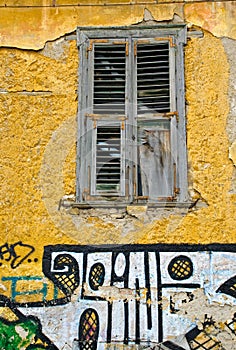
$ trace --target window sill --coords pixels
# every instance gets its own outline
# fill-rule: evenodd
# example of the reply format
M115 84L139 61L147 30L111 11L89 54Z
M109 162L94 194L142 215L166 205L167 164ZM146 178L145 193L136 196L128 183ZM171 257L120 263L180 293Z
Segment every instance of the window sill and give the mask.
M87 210L85 209L108 208L126 209L129 207L140 207L155 208L159 209L158 208L162 209L164 208L168 209L175 208L182 208L189 209L193 207L194 203L190 201L186 202L167 201L157 202L135 202L137 203L121 202L116 201L92 202L94 201L83 203L78 203L74 201L62 199L59 207L67 208L68 209L73 208L82 209Z

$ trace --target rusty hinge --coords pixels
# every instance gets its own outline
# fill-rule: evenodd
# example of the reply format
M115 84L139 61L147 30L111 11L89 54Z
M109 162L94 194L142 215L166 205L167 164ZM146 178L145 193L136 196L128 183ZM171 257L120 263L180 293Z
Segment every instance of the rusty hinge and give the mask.
M149 198L149 196L136 196L134 197L137 201L140 200L148 200Z
M134 57L138 56L137 55L137 43L135 40L134 45Z
M175 199L175 197L171 196L167 196L169 197L157 197L157 200L161 202L162 201L163 202L164 201L168 201L168 202L176 200Z
M171 37L161 37L159 38L155 38L156 41L169 41L170 45L170 47L175 47L176 45L174 42L173 38Z
M138 56L137 55L137 44L149 44L150 42L150 40L146 40L140 39L141 40L136 40L134 43L134 57Z
M126 56L130 55L129 54L129 43L127 41L125 45L126 45Z
M141 40L137 40L136 43L141 44L149 44L150 42L150 40L140 39Z
M122 41L124 42L120 41L113 41L112 44L117 45L125 45L125 52L127 57L129 54L129 44L126 40L126 42Z
M180 192L180 188L174 188L174 192L175 198Z
M178 123L179 121L179 116L178 111L173 111L175 112L169 112L162 114L163 117L170 118L174 116L176 116L176 119Z
M92 51L93 45L95 43L108 43L108 40L106 39L93 39L89 41L89 45L87 49L87 51Z

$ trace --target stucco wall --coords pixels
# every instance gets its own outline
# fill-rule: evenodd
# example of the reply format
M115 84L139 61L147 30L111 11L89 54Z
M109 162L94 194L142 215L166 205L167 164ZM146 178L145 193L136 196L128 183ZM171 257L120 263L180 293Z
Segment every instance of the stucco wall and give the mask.
M12 326L15 331L2 329L4 336L0 348L5 350L11 336L16 341L6 349L30 349L29 345L34 343L33 336L29 339L31 331L38 334L43 346L67 350L72 347L78 320L84 307L78 300L81 290L81 277L77 284L75 276L80 273L73 259L64 261L71 269L72 287L67 294L66 282L61 283L58 277L47 275L51 263L43 255L49 245L60 245L59 252L73 256L80 261L79 253L86 254L86 247L78 251L80 245L97 245L99 250L105 244L110 245L106 252L102 251L102 258L106 260L105 255L113 251L113 245L125 244L127 255L139 250L133 264L138 269L138 260L149 254L150 266L154 268L150 244L170 244L169 253L167 247L163 248L167 255L166 259L187 254L196 264L194 271L198 277L191 277L196 285L193 290L174 287L167 288L158 301L153 302L154 312L162 302L164 340L171 339L185 349L193 349L195 337L200 342L210 336L217 349L233 349L235 342L235 245L235 184L235 84L236 74L235 65L236 7L234 2L195 2L177 3L165 1L161 5L153 1L146 2L108 1L106 6L102 1L85 2L59 1L25 1L0 1L1 26L0 30L1 84L0 88L1 142L1 198L0 202L1 228L1 271L0 292L3 296L0 311L6 321L3 326ZM68 205L75 195L76 141L77 126L78 52L75 35L76 26L124 26L145 22L154 24L158 21L186 22L190 31L197 30L201 35L189 36L185 49L186 109L189 191L192 202L191 208L168 208L154 209L131 206L124 209L83 209L72 208ZM115 288L100 289L105 301L113 303L113 318L123 319L114 303L137 300L140 296L134 286L128 289L122 284ZM179 342L175 337L197 327L196 334ZM230 281L231 294L224 293L227 289L223 288L219 297L214 293L226 281ZM40 321L33 320L21 333L18 329L29 320L25 315L37 315ZM158 267L164 277L166 272L165 259L161 258ZM143 285L141 300L147 303L147 285ZM28 339L24 344L17 340L15 332ZM176 322L183 326L172 329L171 322ZM93 250L95 261L100 259L98 252ZM157 246L157 252L162 257L162 246ZM169 315L172 301L174 306L173 316ZM100 335L103 344L105 329L105 325ZM39 324L43 325L43 336L39 330ZM213 252L205 256L202 251ZM92 307L93 303L88 301L87 306ZM178 243L179 249L173 248ZM121 258L120 265L125 263Z

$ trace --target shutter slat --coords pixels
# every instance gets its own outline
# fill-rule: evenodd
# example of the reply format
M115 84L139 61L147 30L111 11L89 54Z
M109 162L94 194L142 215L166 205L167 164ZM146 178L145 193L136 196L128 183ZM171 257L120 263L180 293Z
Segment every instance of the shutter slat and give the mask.
M142 80L140 79L138 83L138 87L139 89L143 87L142 83L143 84L145 85L143 86L148 88L148 87L152 88L154 86L162 87L164 88L169 87L169 80L166 79L167 82L168 80L168 83L164 83L165 80L164 79L160 80L159 78L159 83L155 81L151 80L153 79L148 79Z
M159 59L155 60L157 61L153 60L146 60L142 62L141 61L140 59L139 62L136 64L139 66L145 67L147 65L152 65L153 63L154 61L154 63L158 62L160 65L160 63L163 65L158 67L161 68L167 68L168 66L168 60L164 60L162 61Z
M150 84L143 84L145 85L139 84L138 85L138 86L140 90L149 89L153 89L154 87L158 87L156 88L161 87L163 89L169 88L169 84L154 84L148 83ZM142 83L142 81L139 82Z
M125 80L123 79L115 80L115 81L110 79L110 76L108 80L107 78L104 83L104 80L102 81L97 80L96 83L96 87L95 85L94 90L98 89L102 87L103 89L103 85L108 86L106 85L111 83L116 87L121 86L124 90L125 86Z
M147 77L151 76L153 81L154 80L155 80L159 78L159 77L164 75L165 76L164 80L170 80L167 78L167 74L168 76L169 72L160 72L153 73L153 71L155 72L156 70L156 68L154 67L150 67L152 68L147 69L147 74L146 71L146 69L142 69L142 73L137 74L137 78L139 82L139 77L143 77L144 75L144 77L149 76Z
M164 101L169 103L169 101L168 96L165 95L155 94L155 96L142 96L137 99L137 102L140 103L142 102L149 103L153 101L153 103L155 102L157 104L161 102L165 102Z

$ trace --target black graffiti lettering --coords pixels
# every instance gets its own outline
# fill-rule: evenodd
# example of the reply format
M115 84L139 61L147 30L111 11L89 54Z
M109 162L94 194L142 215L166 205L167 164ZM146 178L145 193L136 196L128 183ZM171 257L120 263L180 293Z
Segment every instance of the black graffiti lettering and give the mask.
M34 252L35 248L30 245L25 244L21 242L18 242L12 245L14 254L14 257L12 261L11 262L11 266L14 270L17 267Z
M3 244L5 245L0 246L0 260L2 260L10 263L11 268L14 269L16 268L35 251L35 249L32 245L25 244L20 241L19 241L15 243L10 245L7 243Z
M2 260L9 261L11 260L11 256L12 256L11 250L8 244L9 243L6 243L0 247L0 259Z

